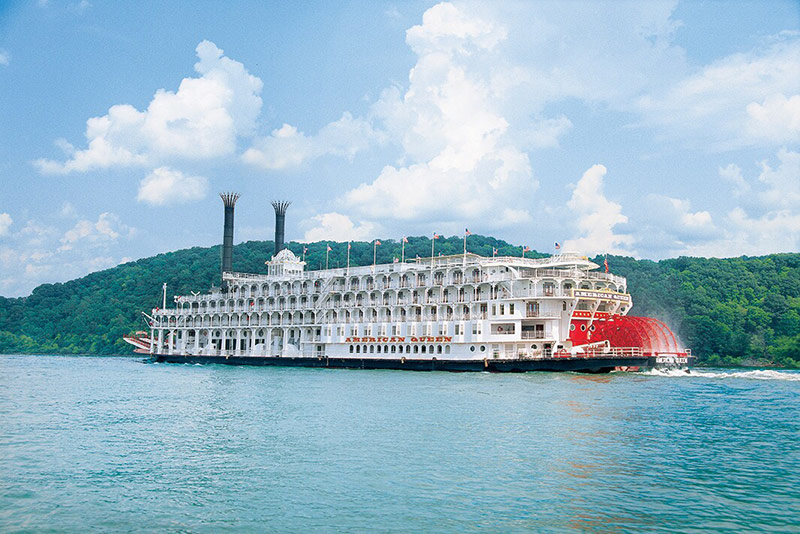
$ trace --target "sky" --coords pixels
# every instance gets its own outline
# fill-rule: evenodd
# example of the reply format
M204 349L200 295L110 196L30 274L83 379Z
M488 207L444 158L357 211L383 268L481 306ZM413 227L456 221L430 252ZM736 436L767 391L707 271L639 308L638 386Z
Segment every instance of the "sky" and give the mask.
M124 262L182 248L221 243L223 212L218 192L237 191L235 242L272 239L275 231L271 199L290 200L286 239L295 241L399 239L404 236L486 234L549 253L558 241L566 251L657 259L683 256L729 257L800 251L800 1L421 2L125 2L35 0L0 4L0 296L25 296L38 284L61 282Z

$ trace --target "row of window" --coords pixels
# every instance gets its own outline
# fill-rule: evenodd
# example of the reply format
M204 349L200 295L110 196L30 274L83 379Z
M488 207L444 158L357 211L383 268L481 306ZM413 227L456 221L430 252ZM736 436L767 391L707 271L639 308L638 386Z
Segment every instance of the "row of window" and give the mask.
M390 354L450 354L450 346L436 345L371 345L350 345L348 352L358 354L362 353L365 354L379 353Z

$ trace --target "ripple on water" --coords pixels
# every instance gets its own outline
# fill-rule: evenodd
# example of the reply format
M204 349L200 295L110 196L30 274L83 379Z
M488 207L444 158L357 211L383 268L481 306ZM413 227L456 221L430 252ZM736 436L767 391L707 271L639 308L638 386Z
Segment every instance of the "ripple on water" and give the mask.
M96 530L246 531L369 530L396 531L686 531L791 530L797 521L800 460L798 456L800 373L780 371L699 370L691 373L586 375L533 373L521 375L426 373L146 364L135 358L30 357L0 356L0 531L74 531L92 524Z

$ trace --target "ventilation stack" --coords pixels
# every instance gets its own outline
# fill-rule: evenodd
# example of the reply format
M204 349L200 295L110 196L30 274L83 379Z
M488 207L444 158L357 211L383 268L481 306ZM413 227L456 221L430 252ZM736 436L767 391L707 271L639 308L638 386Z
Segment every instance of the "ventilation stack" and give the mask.
M275 211L275 242L274 255L276 256L284 248L284 238L285 216L286 210L292 202L286 201L272 201L272 205Z
M233 271L232 262L234 227L234 206L239 197L239 193L229 192L219 193L224 205L224 227L221 270L222 273Z

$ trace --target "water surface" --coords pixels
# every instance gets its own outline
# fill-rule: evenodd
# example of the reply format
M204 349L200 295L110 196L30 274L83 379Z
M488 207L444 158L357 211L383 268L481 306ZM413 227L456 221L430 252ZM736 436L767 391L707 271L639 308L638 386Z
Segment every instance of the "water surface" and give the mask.
M175 532L306 531L458 532L493 531L699 532L757 530L798 533L800 525L800 373L787 371L698 371L691 374L465 374L153 364L134 358L43 356L0 356L0 532L169 531Z

